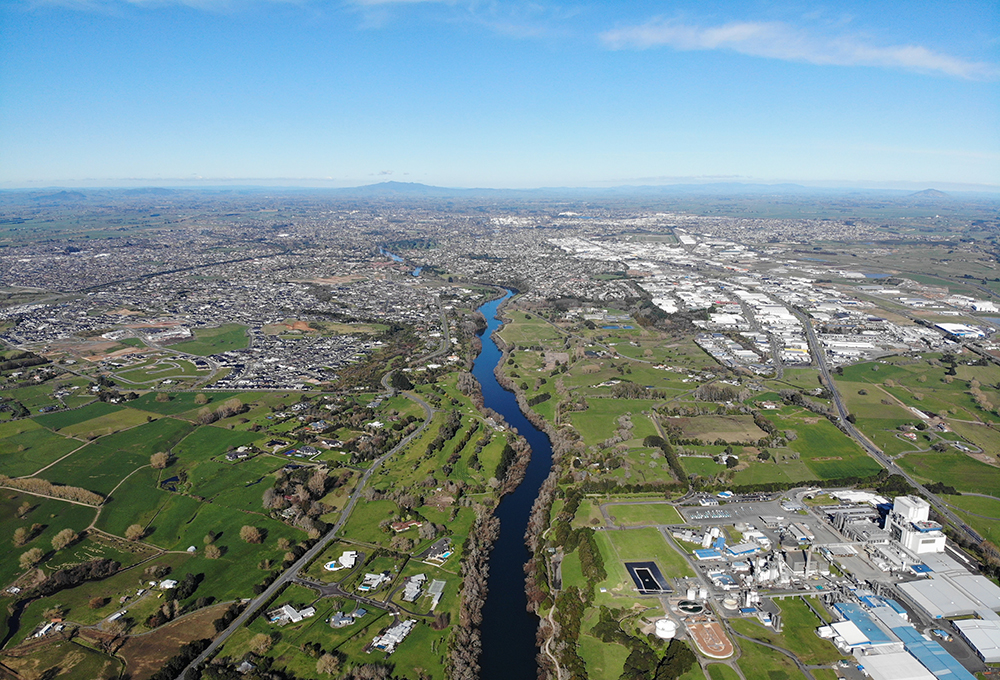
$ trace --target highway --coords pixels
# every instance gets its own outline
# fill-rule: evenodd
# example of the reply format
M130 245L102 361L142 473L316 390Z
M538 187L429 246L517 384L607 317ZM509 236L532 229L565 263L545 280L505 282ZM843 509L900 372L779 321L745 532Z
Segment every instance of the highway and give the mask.
M844 403L827 364L824 350L817 337L808 315L793 309L794 313L804 325L810 348L826 385L830 391L838 414L840 427L850 436L871 456L892 474L897 474L903 477L925 497L939 515L946 519L962 532L977 545L982 542L983 538L950 510L941 500L894 463L888 456L856 428L848 419L849 412Z

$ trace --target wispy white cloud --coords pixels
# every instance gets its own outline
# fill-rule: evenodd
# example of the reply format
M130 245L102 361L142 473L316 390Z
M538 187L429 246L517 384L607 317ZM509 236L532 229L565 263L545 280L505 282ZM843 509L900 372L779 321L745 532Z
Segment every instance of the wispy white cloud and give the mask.
M81 11L115 15L124 7L151 8L182 6L213 13L235 13L254 5L277 4L305 5L308 0L30 0L27 4L29 8L54 6Z
M427 3L436 3L453 4L454 0L349 0L348 4L365 7L371 7L387 5L401 5Z
M995 64L968 61L917 45L877 46L858 36L844 35L830 36L818 34L781 22L732 22L715 26L697 26L669 20L657 19L641 25L613 29L600 34L602 42L613 50L667 47L685 51L700 50L728 50L752 56L825 65L890 67L973 80L995 79L1000 75L1000 68Z
M531 0L343 0L345 6L359 13L365 19L364 26L370 28L379 28L399 17L407 6L424 5L428 7L433 5L446 7L448 11L442 11L434 15L438 20L454 24L477 25L496 34L515 39L542 38L564 33L566 23L581 11L578 7Z

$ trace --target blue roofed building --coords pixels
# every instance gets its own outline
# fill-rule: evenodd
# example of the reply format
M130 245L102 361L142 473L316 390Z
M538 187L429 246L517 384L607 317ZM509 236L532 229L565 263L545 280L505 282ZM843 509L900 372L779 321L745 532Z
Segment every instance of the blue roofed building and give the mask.
M833 606L843 617L855 625L870 645L892 644L896 642L887 631L883 630L873 618L859 605L851 603L838 603Z
M931 673L940 680L975 680L973 675L967 670L937 642L926 638L887 603L871 609L872 614L902 642L906 651L915 658Z

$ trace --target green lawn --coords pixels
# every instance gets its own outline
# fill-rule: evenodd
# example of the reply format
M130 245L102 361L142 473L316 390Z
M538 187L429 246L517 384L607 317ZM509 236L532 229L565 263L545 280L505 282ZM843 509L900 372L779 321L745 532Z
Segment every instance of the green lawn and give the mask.
M781 609L783 621L782 633L778 634L751 619L737 620L730 622L734 629L743 634L772 644L792 652L805 664L830 664L844 657L830 641L819 638L815 632L816 628L824 623L812 613L801 598L787 598L775 601ZM749 644L740 639L741 648ZM780 655L771 653L776 657Z
M60 434L81 439L92 439L130 429L157 417L157 415L131 409L124 409L68 426L60 430Z
M617 428L616 419L626 413L632 414L633 439L640 441L648 435L656 434L655 427L648 417L640 412L650 410L654 404L653 400L590 398L587 411L572 413L571 418L573 425L583 438L587 445L592 445L608 439Z
M194 339L172 344L170 348L177 351L199 356L206 356L230 350L247 348L249 340L246 334L247 327L239 324L225 324L215 328L199 328L194 331Z
M590 635L581 634L578 643L578 652L585 662L588 680L618 680L630 651L627 647L617 644L606 643Z
M962 453L949 451L942 453L935 452L909 454L896 461L900 467L928 482L940 482L953 486L960 491L967 491L990 495L995 494L1000 487L1000 468L989 466Z
M956 507L956 513L985 538L995 544L1000 543L1000 500L971 496L945 496L947 502ZM989 517L994 519L987 519L981 516Z
M45 473L44 477L54 482L82 487L104 494L109 493L121 480L141 466L148 465L152 453L168 450L193 428L192 424L171 418L164 418L140 426L128 431L104 437L56 464Z
M671 505L663 503L634 505L625 504L608 506L608 511L615 524L628 526L658 524L680 524L684 523L677 510Z
M601 532L609 538L621 562L644 561L656 561L664 575L670 577L693 577L694 573L681 554L667 543L662 534L656 528L640 528L624 530L613 530Z
M0 544L4 548L0 553L0 583L9 584L21 571L18 561L21 554L32 548L39 548L45 553L52 551L51 540L59 531L68 528L78 532L87 527L96 514L96 509L72 504L56 500L45 499L9 490L4 490L0 497L0 512L6 519L0 526ZM20 547L14 546L12 538L16 529L21 528L29 530L35 524L41 525L41 529L31 541ZM16 511L26 501L30 509L23 519L17 518Z
M756 680L796 680L801 677L797 667L790 659L758 644L741 639L736 640L742 652L737 664L746 678ZM734 628L739 628L735 624L748 623L744 621L734 622Z
M128 403L128 407L164 415L174 415L199 408L201 405L195 402L200 393L206 400L206 405L216 407L234 396L246 397L259 395L252 393L220 392L209 391L204 393L190 392L178 392L162 393L150 392ZM166 394L169 401L157 401L158 394Z
M711 680L740 680L740 676L730 667L726 665L716 663L708 665L707 668Z
M35 426L36 429L28 429L22 433L0 439L0 472L10 476L18 476L32 474L70 452L84 445L83 442L61 436L43 428ZM32 421L17 421L28 423Z
M58 430L89 420L120 411L124 408L110 403L98 401L80 408L62 411L38 416L33 419L43 426L53 430Z

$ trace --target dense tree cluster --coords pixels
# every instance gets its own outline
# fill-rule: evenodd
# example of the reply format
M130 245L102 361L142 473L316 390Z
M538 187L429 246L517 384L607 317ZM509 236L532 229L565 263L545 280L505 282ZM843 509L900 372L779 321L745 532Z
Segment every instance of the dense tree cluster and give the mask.
M318 466L292 470L282 469L277 472L274 486L265 490L262 497L262 504L265 509L276 511L291 509L291 513L283 513L281 517L315 537L327 529L327 525L318 518L322 515L330 511L330 507L319 501L330 491L344 484L349 478L348 471L332 477L326 468Z
M479 675L479 657L481 650L481 638L479 628L482 618L482 610L488 590L489 556L493 545L499 535L499 521L488 507L478 506L476 510L476 518L463 549L461 602L458 623L455 627L449 662L452 680L477 680Z
M78 487L59 485L37 477L16 479L0 474L0 486L5 486L29 492L96 506L101 505L104 501L104 497L94 492Z
M547 392L542 392L532 397L527 399L528 406L533 407L545 402L552 398L552 394Z
M98 559L71 567L59 569L24 595L24 599L33 599L52 595L64 589L74 587L84 582L104 579L116 573L121 566L119 562L108 559Z
M679 483L685 486L688 486L688 478L679 457L671 444L662 438L656 435L649 435L644 440L644 446L659 448L663 454L672 473Z
M0 361L0 371L5 371L12 370L50 363L48 359L37 355L29 351L20 351L11 353L2 361Z
M627 380L623 380L611 387L611 394L614 398L637 399L665 399L667 394L664 390L652 389L637 384Z

